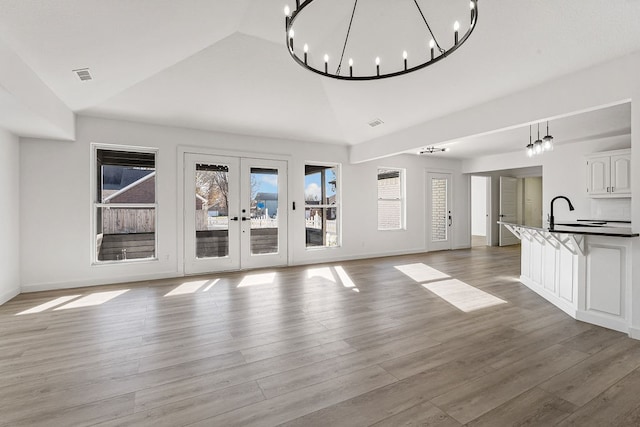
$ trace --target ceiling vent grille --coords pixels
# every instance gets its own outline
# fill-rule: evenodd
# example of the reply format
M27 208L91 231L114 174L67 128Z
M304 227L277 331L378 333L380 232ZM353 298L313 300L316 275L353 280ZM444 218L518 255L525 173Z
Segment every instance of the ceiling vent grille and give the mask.
M79 69L73 70L73 71L81 81L88 81L93 80L93 78L89 70L89 68L82 68L84 69Z
M380 119L378 118L373 120L368 123L370 127L375 127L383 124L384 122Z

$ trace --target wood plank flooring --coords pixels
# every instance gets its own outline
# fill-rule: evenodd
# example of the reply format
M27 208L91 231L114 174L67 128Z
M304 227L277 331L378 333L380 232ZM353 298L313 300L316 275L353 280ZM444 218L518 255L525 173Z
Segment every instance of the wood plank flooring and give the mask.
M410 425L442 426L573 425L640 426L640 343L616 332L573 320L516 281L519 274L519 246L502 248L478 247L473 249L352 261L330 264L222 274L20 295L0 308L0 426L273 426L387 426Z

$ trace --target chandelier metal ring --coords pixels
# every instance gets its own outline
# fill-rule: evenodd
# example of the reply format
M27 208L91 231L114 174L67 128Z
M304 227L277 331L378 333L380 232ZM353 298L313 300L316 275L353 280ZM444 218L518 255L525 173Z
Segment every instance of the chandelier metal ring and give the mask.
M461 38L458 33L459 25L457 20L454 25L453 45L447 49L442 48L433 33L417 1L414 2L428 31L432 38L429 46L429 50L425 49L425 61L409 67L407 59L407 52L403 51L403 59L400 70L384 73L380 73L379 58L375 59L376 73L368 75L354 75L353 63L349 63L349 71L346 75L342 73L342 65L344 53L348 42L352 24L355 14L358 0L354 0L354 5L344 43L341 56L335 72L330 72L328 55L324 54L324 68L320 69L309 65L307 45L304 46L302 58L294 47L299 51L299 47L294 45L295 34L293 28L297 17L316 0L295 0L295 10L291 11L287 5L285 9L285 29L286 45L290 55L299 65L308 70L323 76L341 80L374 80L398 76L419 70L442 60L458 49L469 38L476 26L478 17L478 0L469 0L470 10L470 26Z

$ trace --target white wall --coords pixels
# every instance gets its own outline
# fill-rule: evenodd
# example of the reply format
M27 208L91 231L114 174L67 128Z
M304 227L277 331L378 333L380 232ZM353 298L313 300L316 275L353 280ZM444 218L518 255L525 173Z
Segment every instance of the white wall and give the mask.
M409 155L402 155L354 165L348 163L348 148L343 146L290 141L192 130L84 117L78 117L77 141L69 142L22 138L20 159L21 171L22 244L21 249L23 291L69 287L181 275L183 268L181 199L183 191L179 183L182 166L177 157L178 149L186 147L194 151L208 150L257 157L265 155L278 157L289 161L289 202L296 201L297 209L289 212L289 251L291 265L373 256L425 251L425 170L452 172L454 201L454 214L453 248L469 247L468 210L468 180L460 174L460 162ZM157 160L158 198L157 226L158 242L158 261L142 263L91 266L91 220L90 179L91 143L100 143L155 147L159 149ZM342 167L342 247L322 250L306 250L304 239L304 165L306 161L341 163ZM406 168L407 229L399 231L377 231L377 170L379 166Z
M19 254L20 242L19 227L20 223L19 210L20 201L19 172L19 145L18 138L4 130L0 128L0 198L2 202L0 212L0 305L17 295L20 291L20 271L19 267L20 261Z
M487 211L486 207L487 203L487 177L472 176L471 179L471 234L478 236L486 236L487 231L486 226L487 219L486 217Z

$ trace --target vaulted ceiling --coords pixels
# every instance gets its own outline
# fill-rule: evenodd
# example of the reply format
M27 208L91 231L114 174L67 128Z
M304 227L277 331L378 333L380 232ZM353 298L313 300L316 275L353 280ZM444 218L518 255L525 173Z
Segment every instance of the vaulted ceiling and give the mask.
M254 135L343 144L359 144L508 94L640 49L640 0L574 0L552 1L528 0L480 0L478 25L468 42L444 61L409 75L380 81L348 82L328 79L306 71L291 60L284 43L284 5L295 0L0 0L0 40L12 49L72 111L79 114ZM423 28L415 24L415 6L412 0L362 0L356 23L371 21L377 26L368 45L363 28L354 26L354 39L367 45L355 59L357 66L372 66L375 55L381 56L383 67L394 67L393 61L400 61L401 50L394 38L381 32L386 23L408 46L410 61L422 47L410 43ZM327 22L325 37L311 31L300 35L309 41L315 62L325 53L338 59L352 3L341 0L318 0L312 5ZM445 11L448 3L460 2L468 8L465 0L419 0L427 16L440 18L433 31L446 37L450 23ZM71 70L89 67L95 80L82 83ZM367 123L379 117L385 124L372 128ZM467 22L468 14L459 20Z

